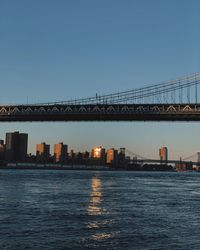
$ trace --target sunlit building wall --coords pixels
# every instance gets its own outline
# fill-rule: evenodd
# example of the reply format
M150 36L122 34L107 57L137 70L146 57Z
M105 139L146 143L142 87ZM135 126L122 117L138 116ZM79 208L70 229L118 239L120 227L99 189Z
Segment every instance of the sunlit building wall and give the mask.
M105 154L106 156L105 151L105 150L106 149L102 148L102 146L98 146L100 147L96 147L91 150L91 158L95 158L103 160L105 160Z
M40 162L45 162L49 160L50 154L50 145L49 145L44 142L43 143L37 144L36 147L36 160Z
M118 151L113 148L112 149L108 149L106 153L106 163L109 164L113 164L117 162Z
M161 162L162 161L168 161L168 151L167 147L162 147L159 149L159 154Z
M54 144L54 154L55 162L65 162L67 158L68 152L68 145L66 145L61 142L62 143Z

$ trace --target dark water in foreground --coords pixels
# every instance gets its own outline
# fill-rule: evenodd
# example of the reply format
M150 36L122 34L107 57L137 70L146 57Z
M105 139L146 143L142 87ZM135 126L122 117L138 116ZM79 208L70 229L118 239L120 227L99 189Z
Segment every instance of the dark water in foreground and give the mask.
M18 250L27 249L150 249L200 249L200 173L127 172L66 171L42 170L0 170L0 249Z

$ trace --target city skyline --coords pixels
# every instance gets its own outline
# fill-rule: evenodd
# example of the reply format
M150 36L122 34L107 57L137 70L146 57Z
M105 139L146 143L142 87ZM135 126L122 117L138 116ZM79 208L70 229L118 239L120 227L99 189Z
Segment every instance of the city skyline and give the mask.
M97 93L104 94L136 88L168 80L199 71L200 61L200 52L199 48L200 36L198 31L200 19L199 15L200 5L199 1L180 1L172 1L163 2L156 0L150 2L146 1L118 1L101 1L100 3L92 1L73 1L55 3L54 1L35 1L31 3L21 0L17 1L1 1L0 8L1 56L0 61L1 103L26 103L65 100L88 96L93 96ZM169 157L177 159L181 154L186 156L199 151L200 146L198 138L199 123L145 123L141 122L85 123L0 123L0 130L1 138L6 131L23 131L33 138L29 147L30 152L35 152L35 144L41 141L45 141L50 144L54 142L64 141L78 151L100 144L108 148L124 146L139 154L144 151L145 156L154 158L157 154L156 149L164 145L169 146Z
M145 159L160 160L161 162L165 162L169 160L178 160L195 161L193 162L199 161L199 151L193 152L192 151L192 155L180 155L176 158L170 157L170 151L168 145L160 145L160 148L154 149L155 153L155 157L150 157L145 155L143 151L139 152L138 150L134 151L124 145L117 147L114 145L107 147L105 145L101 144L92 145L90 148L84 148L81 150L75 148L77 147L72 147L65 141L61 140L52 142L52 144L47 141L38 141L34 146L34 150L31 152L28 145L31 143L31 139L28 134L21 131L14 131L10 132L6 132L4 137L0 137L0 150L2 154L5 149L5 155L8 160L13 157L18 161L18 158L23 160L25 155L30 156L43 157L44 156L48 158L49 157L55 156L55 159L59 159L60 156L63 159L72 152L75 154L79 154L79 153L83 154L88 152L92 158L97 158L102 157L102 152L104 152L103 155L110 152L108 151L113 151L111 155L124 150L124 154L131 159L135 158L141 159ZM8 153L13 156L6 156L7 155L6 151L9 151L13 146L17 148ZM21 149L21 142L24 146ZM110 156L111 158L114 156ZM15 153L18 152L18 154Z
M53 144L56 142L62 141L70 145L74 150L79 151L92 148L95 145L104 145L104 147L109 148L115 147L119 148L123 146L138 154L145 152L144 156L154 158L158 155L156 149L164 145L168 146L169 150L169 158L177 159L181 156L185 155L186 157L200 151L200 144L197 136L195 136L194 131L198 130L199 123L191 122L186 123L178 122L179 129L177 132L177 123L170 122L168 123L160 122L145 123L138 122L134 123L128 122L117 122L119 125L117 134L112 128L113 126L111 122L104 123L100 123L102 127L94 126L94 123L78 123L67 123L67 127L64 122L57 125L57 126L53 123L46 123L46 131L40 127L43 125L40 123L29 123L28 130L26 124L12 123L1 129L0 138L4 138L5 133L8 131L22 131L29 134L31 141L28 146L30 154L35 152L35 145L40 142L45 141L49 144ZM105 130L109 130L109 136L106 138L98 136L98 133L104 133ZM170 134L167 138L163 131L167 131L171 130ZM131 135L124 133L122 134L123 131L132 130ZM55 126L62 129L55 130ZM68 128L64 134L62 130ZM172 140L175 136L179 140ZM142 130L142 135L137 132ZM55 131L54 135L51 131ZM148 130L147 131L147 125L148 123ZM4 124L3 122L0 126ZM88 140L88 135L90 136Z

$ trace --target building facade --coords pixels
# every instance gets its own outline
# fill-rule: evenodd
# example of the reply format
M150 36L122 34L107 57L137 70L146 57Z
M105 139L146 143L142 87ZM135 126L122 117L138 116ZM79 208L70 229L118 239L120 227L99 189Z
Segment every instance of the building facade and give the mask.
M164 162L168 161L168 151L167 147L162 147L159 149L159 153L160 161L164 161Z
M39 162L44 163L49 161L50 155L50 145L49 145L44 142L43 143L37 144L36 147L36 161Z
M55 162L59 162L63 163L66 162L68 154L68 145L66 145L61 142L62 143L54 144L54 158Z
M28 138L28 134L23 133L19 133L18 131L16 132L10 133L6 133L5 152L5 159L8 161L22 161L20 162L26 161L27 155Z
M91 150L91 158L95 158L101 160L105 160L105 156L106 156L105 152L105 148L101 147L103 146L99 146L94 148Z
M0 140L0 160L5 160L5 147L4 140Z
M118 151L113 148L112 149L108 149L106 153L106 163L109 164L114 164L114 166L117 162L118 155Z

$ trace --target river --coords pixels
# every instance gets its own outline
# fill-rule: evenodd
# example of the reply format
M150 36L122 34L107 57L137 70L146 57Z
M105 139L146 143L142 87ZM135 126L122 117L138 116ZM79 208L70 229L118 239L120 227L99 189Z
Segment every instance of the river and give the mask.
M194 172L139 172L117 171L82 171L70 170L66 171L58 170L0 170L0 250L45 249L134 249L140 250L173 249L200 249L200 173Z

